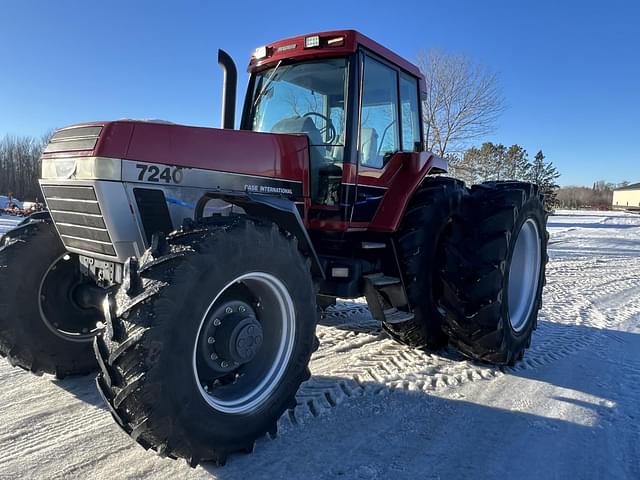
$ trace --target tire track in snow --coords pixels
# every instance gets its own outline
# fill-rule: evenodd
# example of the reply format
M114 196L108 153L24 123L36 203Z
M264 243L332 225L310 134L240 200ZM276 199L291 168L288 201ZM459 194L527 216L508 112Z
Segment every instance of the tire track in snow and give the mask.
M318 335L322 343L311 361L313 377L302 385L297 396L297 406L280 420L288 425L299 425L332 409L351 397L381 393L398 389L425 393L444 392L470 382L491 380L502 376L543 367L599 344L606 334L602 329L617 323L597 307L600 300L619 295L627 297L634 310L627 309L627 316L615 319L620 320L640 312L640 280L636 277L622 277L617 270L628 270L628 258L617 260L614 269L608 261L605 266L607 274L596 277L585 289L585 268L604 267L598 259L563 260L549 272L551 280L545 288L544 302L537 330L523 360L512 367L495 367L469 361L453 350L438 354L408 348L386 337L361 303L342 302L328 311L324 321L334 327L318 326ZM322 360L332 358L331 366L327 366ZM335 368L337 355L339 368Z
M279 425L282 435L290 428L303 428L317 417L331 414L345 402L364 396L384 395L393 390L403 390L434 394L455 395L456 389L473 382L490 381L505 375L542 368L588 348L601 353L603 361L608 361L604 337L624 342L615 332L604 330L640 314L640 279L629 275L640 267L640 259L609 257L605 260L585 256L578 258L554 258L549 266L540 323L524 361L511 368L500 369L470 362L451 350L438 354L432 354L398 345L380 332L379 324L371 319L365 304L356 302L342 302L328 311L318 331L321 344L310 365L314 376L302 385L298 393L296 408L281 417ZM85 445L93 450L107 442L117 455L107 463L121 463L123 457L140 463L136 476L147 474L159 477L154 458L142 456L138 447L120 434L106 411L83 406L82 418L75 422L74 407L80 400L67 397L59 388L29 387L30 383L42 380L19 381L24 372L6 367L2 371L2 378L5 385L3 411L19 412L20 398L44 392L52 396L49 404L25 413L5 415L11 419L0 435L0 445L5 456L0 457L0 472L9 471L36 475L55 452L54 448L78 452ZM640 372L635 363L615 365L621 372L620 380L633 386L623 393L630 398L620 399L632 404L640 391ZM102 449L97 448L96 457L86 457L76 464L69 464L56 471L55 476L81 475L85 465L105 462Z
M43 451L49 448L57 448L60 443L74 437L83 436L90 432L107 428L111 426L113 421L103 409L96 407L91 411L82 415L65 414L58 411L48 411L30 418L28 423L24 424L22 429L13 432L6 436L0 437L0 443L6 445L0 458L0 467L16 459L37 451Z

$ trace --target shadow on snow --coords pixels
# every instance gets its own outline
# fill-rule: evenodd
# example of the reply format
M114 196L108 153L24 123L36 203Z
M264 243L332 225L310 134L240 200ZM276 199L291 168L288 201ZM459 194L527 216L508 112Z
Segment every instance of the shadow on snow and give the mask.
M615 414L623 399L613 398L606 379L593 379L588 375L558 375L572 355L580 354L583 349L538 367L517 371L505 370L506 375L529 379L588 394L612 402L608 407L559 395L551 399L581 407L594 413L596 421L590 425L508 409L497 408L461 399L443 398L433 393L395 389L373 382L364 385L371 393L346 399L338 406L305 420L302 425L287 427L273 440L259 439L252 455L233 454L224 468L205 463L202 467L218 479L279 478L286 472L285 478L447 478L499 477L506 475L527 478L561 477L574 471L575 464L589 478L640 477L640 468L631 464L614 465L604 456L608 455L610 438L602 433L601 419ZM631 351L640 351L640 335L544 321L534 337L532 345L548 336L587 336L595 334L616 343L632 343ZM77 377L54 382L85 402L105 408L96 390L93 377ZM347 322L345 318L324 318L320 324L383 338L376 323L371 321ZM449 359L464 359L460 354L449 349L440 354ZM632 405L628 420L637 424L639 408ZM314 378L340 382L347 378L324 376ZM633 449L640 455L640 433Z

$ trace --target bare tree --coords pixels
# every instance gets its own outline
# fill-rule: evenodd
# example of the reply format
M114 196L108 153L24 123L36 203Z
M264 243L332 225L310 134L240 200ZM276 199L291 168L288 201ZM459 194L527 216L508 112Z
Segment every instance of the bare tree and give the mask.
M426 94L423 111L425 126L426 147L442 157L448 154L460 154L470 141L491 133L499 116L504 109L505 104L499 88L496 74L484 66L475 63L465 55L448 53L438 50L430 50L419 54L418 63L426 79Z
M592 187L578 186L568 186L559 188L557 192L557 201L559 206L563 208L579 209L583 208L600 209L610 209L611 207L614 190L630 182L625 181L619 184L612 184L601 180L594 183Z
M40 139L26 136L22 137L7 135L0 139L0 194L11 192L19 199L35 200L41 195L38 180L40 173L40 158L43 148L51 134L47 134Z

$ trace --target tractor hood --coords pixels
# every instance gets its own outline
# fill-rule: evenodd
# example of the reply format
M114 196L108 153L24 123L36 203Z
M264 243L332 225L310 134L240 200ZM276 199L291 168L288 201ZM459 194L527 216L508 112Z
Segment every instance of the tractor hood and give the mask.
M271 178L299 183L304 189L303 195L307 196L308 163L309 146L306 135L275 134L236 130L195 127L157 122L123 120L110 122L99 122L72 126L57 131L52 137L42 156L42 178L46 180L101 180L124 181L126 166L134 162L144 165L156 164L176 167L186 171L190 169L207 170L245 176ZM158 183L171 183L172 179L156 177ZM220 185L211 185L211 189L221 189Z

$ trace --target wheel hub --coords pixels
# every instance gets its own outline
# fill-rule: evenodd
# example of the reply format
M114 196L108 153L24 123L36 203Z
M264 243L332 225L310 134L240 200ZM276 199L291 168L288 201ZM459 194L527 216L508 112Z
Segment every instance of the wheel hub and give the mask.
M254 359L263 342L263 330L251 305L242 301L231 301L223 304L211 314L206 325L205 334L201 338L201 348L203 359L211 369L222 372L229 372L241 365L249 362Z
M221 356L231 360L238 364L246 363L252 360L255 356L262 342L262 328L260 324L252 314L240 320L233 322L225 322L226 324L221 326L216 336L216 343Z
M80 270L77 256L63 254L52 263L42 278L39 286L38 295L40 316L44 324L55 334L67 340L83 342L90 341L99 333L100 329L97 324L97 320L100 316L100 303L97 299L102 299L105 294L104 290L85 283L80 274ZM82 295L75 295L82 290L91 291L92 300L85 302L78 301Z

